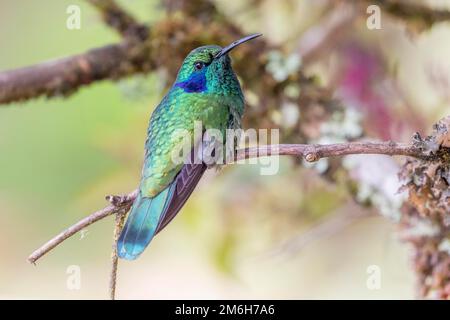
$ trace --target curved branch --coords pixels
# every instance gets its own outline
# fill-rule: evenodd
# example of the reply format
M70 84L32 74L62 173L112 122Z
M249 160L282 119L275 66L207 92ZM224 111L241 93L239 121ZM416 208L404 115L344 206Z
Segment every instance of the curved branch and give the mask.
M348 155L355 154L376 154L409 156L424 159L429 158L429 155L413 144L406 144L391 142L354 142L352 143L346 143L323 145L290 144L272 145L241 149L236 152L236 156L233 162L264 156L286 155L302 157L309 162L313 162L322 158ZM110 215L128 211L137 195L137 190L134 191L124 196L108 196L107 200L112 204L84 218L59 234L31 254L28 258L29 262L34 263L40 258L68 238L88 226Z
M122 197L116 196L108 196L107 199L112 204L84 218L70 227L63 231L43 245L32 253L27 260L34 265L37 260L68 238L90 225L106 217L119 212L120 210L128 211L137 194L137 190L136 190Z

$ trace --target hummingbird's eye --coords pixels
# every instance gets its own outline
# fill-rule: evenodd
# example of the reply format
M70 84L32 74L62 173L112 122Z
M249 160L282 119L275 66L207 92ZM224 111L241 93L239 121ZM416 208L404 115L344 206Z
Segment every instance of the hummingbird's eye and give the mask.
M202 62L197 62L194 64L194 68L197 70L199 70L204 69L202 68L206 65Z

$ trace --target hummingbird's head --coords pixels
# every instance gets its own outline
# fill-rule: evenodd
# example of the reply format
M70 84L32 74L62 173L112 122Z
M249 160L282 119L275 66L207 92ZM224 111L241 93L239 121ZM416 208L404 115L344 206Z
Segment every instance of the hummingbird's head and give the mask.
M228 46L223 48L219 46L215 45L202 46L191 51L185 59L180 69L174 86L182 89L188 93L201 93L206 92L219 93L226 93L227 90L233 89L236 85L240 88L231 66L231 60L228 54L232 49L245 42L260 36L262 34L255 34L243 38L234 42Z

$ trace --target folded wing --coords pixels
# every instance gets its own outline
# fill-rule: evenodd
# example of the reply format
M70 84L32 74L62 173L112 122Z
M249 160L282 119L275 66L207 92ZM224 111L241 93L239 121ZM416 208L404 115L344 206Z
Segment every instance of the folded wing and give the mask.
M178 213L189 197L201 178L207 167L204 163L189 163L184 165L172 183L169 184L166 188L153 198L145 197L140 193L134 202L127 221L118 241L118 256L123 259L134 260L143 252L150 242L155 234L162 230Z

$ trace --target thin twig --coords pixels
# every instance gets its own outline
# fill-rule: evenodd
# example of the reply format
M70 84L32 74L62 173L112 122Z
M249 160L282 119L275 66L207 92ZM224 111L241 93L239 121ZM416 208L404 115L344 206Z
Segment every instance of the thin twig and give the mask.
M408 156L425 159L429 156L413 145L391 142L353 142L351 143L346 143L323 145L288 144L263 146L243 149L238 150L234 162L263 156L286 155L302 157L307 161L313 162L325 157L331 157L348 155L353 154L383 154L392 156L397 155ZM119 211L127 211L130 207L137 195L137 189L129 194L124 196L109 196L110 205L86 217L62 232L32 253L27 260L33 264L44 255L65 240L87 226Z
M68 96L81 87L96 81L107 79L115 80L133 74L149 71L151 64L149 60L146 40L149 34L148 27L138 22L112 0L88 0L100 10L106 23L115 29L125 37L122 42L92 49L87 52L26 67L0 72L0 104L5 104L22 101L41 96L47 97Z
M115 220L115 224L113 240L111 259L110 283L109 290L111 300L115 300L117 272L118 265L117 242L119 238L121 232L124 226L127 210L123 209L116 213Z
M106 217L116 213L121 210L129 209L130 205L134 200L137 194L137 189L129 194L122 197L122 202L116 202L84 218L70 227L63 231L43 245L32 253L28 258L28 262L35 264L37 260L68 238L90 225ZM110 198L116 199L120 197L115 196Z

